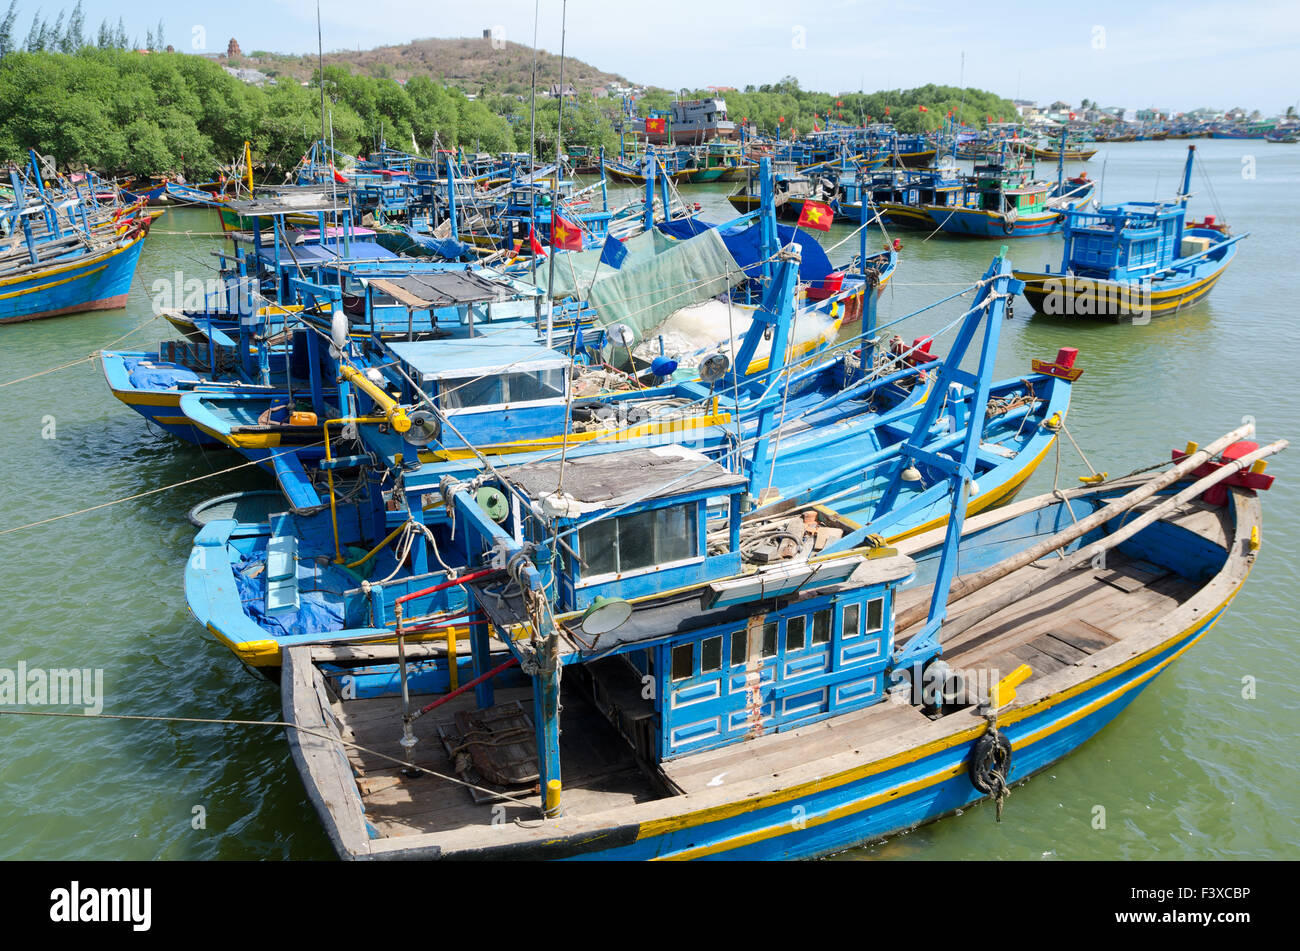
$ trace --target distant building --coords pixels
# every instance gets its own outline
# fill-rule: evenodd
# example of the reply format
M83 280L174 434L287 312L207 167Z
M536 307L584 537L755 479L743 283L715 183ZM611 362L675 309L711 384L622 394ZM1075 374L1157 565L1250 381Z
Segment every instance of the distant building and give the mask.
M243 56L240 46L235 38L231 38L228 45L226 54L228 58Z
M229 66L224 66L223 69L229 74L247 84L257 86L262 86L273 81L270 77L258 70L249 68L233 68Z
M576 98L577 92L573 85L565 83L562 90L560 84L556 83L551 83L547 95L552 98L559 98L562 96L566 98Z

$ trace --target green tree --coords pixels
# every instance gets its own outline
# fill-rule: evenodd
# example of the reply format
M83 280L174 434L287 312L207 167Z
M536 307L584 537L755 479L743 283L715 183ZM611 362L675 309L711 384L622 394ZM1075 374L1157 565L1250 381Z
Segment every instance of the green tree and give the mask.
M11 0L4 18L0 20L0 57L14 51L15 47L13 35L13 29L17 14L17 0Z
M63 53L74 53L85 45L84 29L85 29L84 13L81 0L78 0L68 21L66 29L60 40L60 48Z

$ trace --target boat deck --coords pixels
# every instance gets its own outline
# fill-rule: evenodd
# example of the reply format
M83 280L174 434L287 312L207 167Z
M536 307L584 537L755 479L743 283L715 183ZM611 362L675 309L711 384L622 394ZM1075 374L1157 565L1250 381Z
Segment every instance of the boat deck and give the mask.
M424 774L411 778L404 776L400 766L369 752L348 748L347 753L368 822L380 836L404 836L496 822L535 821L541 804L536 787L509 794L518 802L500 799L476 801L473 792L461 784ZM595 708L575 690L565 688L562 701L564 806L566 814L583 815L660 797L664 792L638 765L630 749ZM346 740L391 756L401 757L401 707L399 698L379 698L330 703ZM448 775L454 775L452 760L439 737L439 726L455 731L454 714L477 708L473 691L468 691L415 722L415 764ZM499 706L519 701L531 717L532 688L497 688L494 701ZM428 702L433 696L412 697L414 708Z
M578 684L580 677L564 684L561 745L565 815L581 817L681 794L693 795L748 781L780 778L785 772L847 752L882 756L902 735L926 724L928 718L915 705L887 702L794 729L695 754L652 767L645 765ZM1113 550L1104 568L1088 567L1064 575L1020 601L958 634L945 646L944 659L984 690L1023 662L1033 669L1032 681L1071 667L1088 667L1090 655L1141 633L1199 590L1199 583L1119 550ZM526 826L537 821L540 798L535 786L511 794L513 801L473 792L461 784L427 775L407 778L396 764L372 752L349 748L345 756L372 834L390 838L519 821ZM318 678L317 691L346 741L396 757L402 756L400 700L390 697L342 702L327 694ZM455 714L477 709L473 692L466 692L416 723L416 764L454 776L453 762L438 729L456 730ZM1018 570L957 603L953 619L1001 595L1051 564L1057 554ZM1197 504L1170 518L1210 542L1226 542L1226 514ZM497 708L517 703L531 717L531 688L499 688L494 695ZM900 612L927 600L927 586L901 592L895 609ZM919 623L902 633L904 640L919 628ZM415 697L417 707L431 698Z
M945 645L943 658L972 682L990 686L1023 663L1032 667L1031 681L1072 666L1088 664L1088 656L1144 629L1197 592L1199 585L1151 563L1112 550L1103 569L1086 568L1066 574L1025 599L966 630ZM909 704L883 703L783 733L768 734L740 744L698 753L661 765L662 771L678 792L691 793L767 775L777 779L783 771L826 756L868 748L928 720L920 709ZM1057 555L1020 569L961 601L949 617L954 620L1022 583L1030 573L1044 570ZM1196 507L1170 519L1217 540L1225 538L1220 512ZM897 612L929 600L929 586L901 592L896 607ZM919 622L901 634L904 641L921 627Z

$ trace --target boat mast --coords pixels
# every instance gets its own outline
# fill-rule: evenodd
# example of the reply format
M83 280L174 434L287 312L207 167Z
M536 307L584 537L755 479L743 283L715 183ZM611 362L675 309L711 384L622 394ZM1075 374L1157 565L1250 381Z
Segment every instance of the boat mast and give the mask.
M559 99L555 161L554 186L551 204L551 225L550 232L551 252L548 263L546 339L545 346L551 348L553 341L553 308L552 298L556 250L555 245L555 219L558 213L561 168L563 104L565 96L564 79L564 67L567 12L567 0L564 0L562 8L562 35L559 80Z
M1068 122L1063 122L1058 155L1058 171L1057 194L1059 196L1063 194L1065 154L1068 129Z
M323 65L323 44L321 22L320 2L317 0L316 6L318 33L318 73L320 88L320 110L321 132L320 142L323 150L326 139L326 126L325 95Z
M1186 161L1182 186L1181 191L1181 205L1185 208L1190 197L1191 183L1191 178L1195 155L1195 145L1191 143L1188 147L1188 156Z
M530 125L529 173L530 191L530 222L531 236L536 236L536 189L537 185L535 147L536 107L537 37L540 0L535 0L534 31L533 45L534 51L531 82ZM530 250L532 283L537 284L537 265L536 254ZM540 297L536 299L540 309ZM535 316L540 318L540 310Z
M927 496L921 492L900 507L896 503L906 470L920 463L942 472L950 484L949 497L953 502L926 621L922 629L895 653L894 669L922 666L943 652L939 636L947 611L948 592L957 570L958 547L970 498L978 492L974 469L984 429L991 378L997 353L1006 300L1023 289L1023 282L1013 279L1004 244L986 272L974 308L958 332L951 351L936 374L930 394L897 461L895 473L875 509L876 519L888 512L895 515L916 508ZM948 405L949 388L958 382L971 388L970 412L958 460L923 447L944 408ZM974 375L959 368L982 322L985 328L977 370ZM869 524L858 532L871 530Z

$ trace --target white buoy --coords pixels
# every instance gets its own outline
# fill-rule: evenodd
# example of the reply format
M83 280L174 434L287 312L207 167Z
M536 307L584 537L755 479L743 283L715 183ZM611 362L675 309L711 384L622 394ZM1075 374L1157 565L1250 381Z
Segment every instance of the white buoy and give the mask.
M336 357L344 353L348 344L348 332L349 328L346 315L341 308L337 308L333 311L331 323L331 339Z

